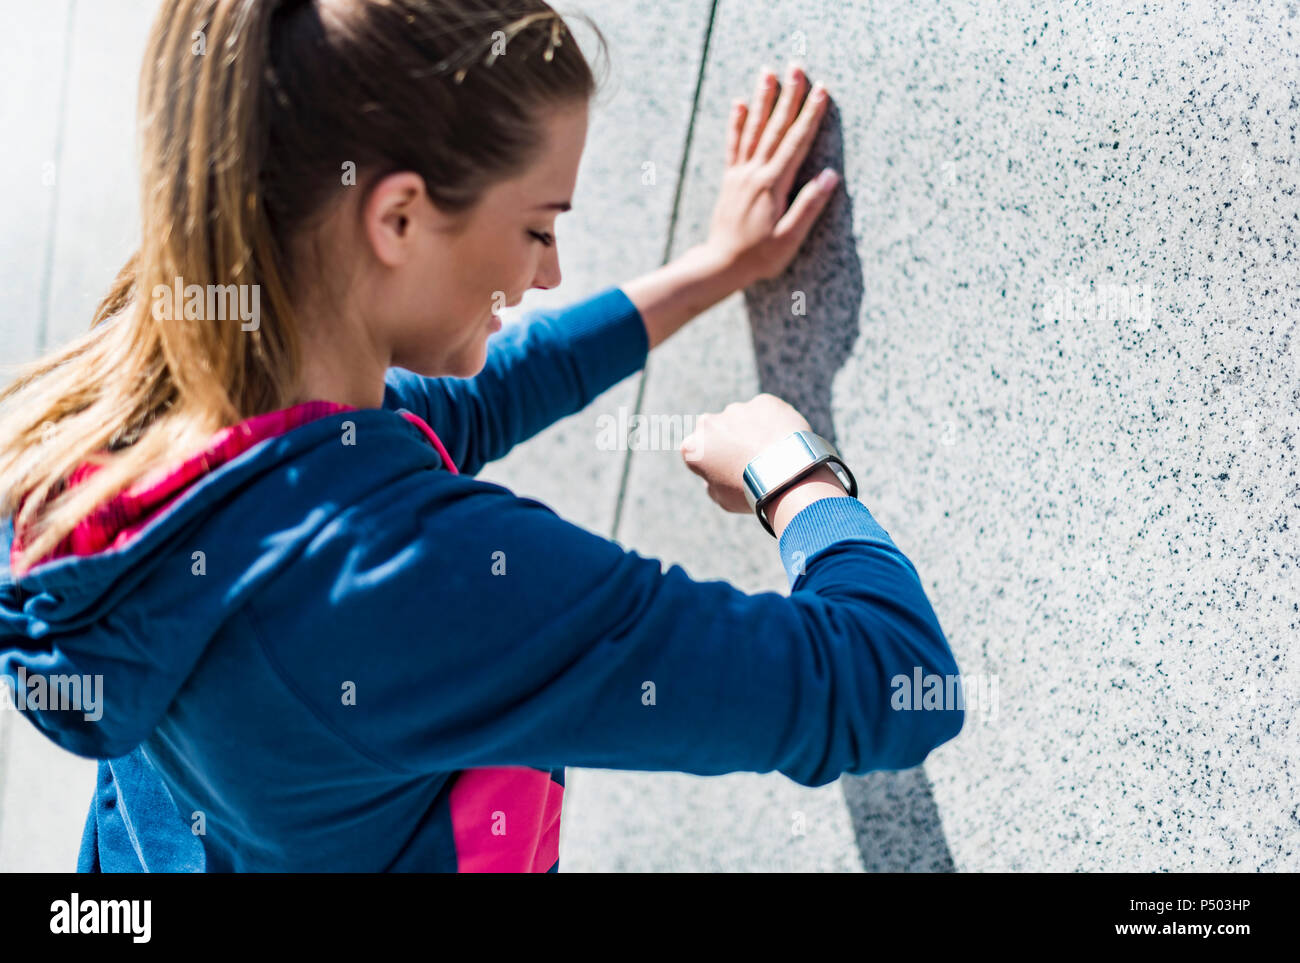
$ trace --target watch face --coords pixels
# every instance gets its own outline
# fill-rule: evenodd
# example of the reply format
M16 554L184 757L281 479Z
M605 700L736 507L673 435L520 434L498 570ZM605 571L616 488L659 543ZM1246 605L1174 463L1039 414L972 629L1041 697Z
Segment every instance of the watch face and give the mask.
M749 462L742 475L743 487L747 501L769 533L775 537L775 533L768 521L765 509L775 496L814 471L819 465L826 464L849 495L857 497L856 479L843 463L835 447L814 432L800 430L771 445Z

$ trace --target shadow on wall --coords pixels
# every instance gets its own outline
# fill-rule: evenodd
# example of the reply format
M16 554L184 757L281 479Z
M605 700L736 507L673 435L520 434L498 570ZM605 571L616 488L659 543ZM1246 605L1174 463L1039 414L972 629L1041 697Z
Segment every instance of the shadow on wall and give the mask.
M881 771L862 776L843 776L840 782L851 818L858 847L865 872L956 872L956 866L943 832L937 804L934 799L931 784L922 766L906 771Z
M794 262L781 277L750 286L744 293L750 323L760 389L788 401L806 417L814 430L840 448L832 418L832 381L846 363L858 338L864 290L863 271L852 232L853 202L842 183ZM945 838L930 783L921 767L906 771L881 771L862 776L843 776L841 782L864 867L868 872L955 872L955 865ZM842 130L837 106L832 102L823 126L796 178L791 197L824 167L845 171Z
M756 283L743 291L751 327L760 390L787 400L807 418L814 431L839 447L832 420L832 381L850 356L859 334L858 325L864 292L863 272L852 233L853 205L842 181L831 201L814 226L803 248L785 273L772 280ZM804 184L825 167L845 172L841 118L837 105L832 101L820 131L795 179L790 201Z

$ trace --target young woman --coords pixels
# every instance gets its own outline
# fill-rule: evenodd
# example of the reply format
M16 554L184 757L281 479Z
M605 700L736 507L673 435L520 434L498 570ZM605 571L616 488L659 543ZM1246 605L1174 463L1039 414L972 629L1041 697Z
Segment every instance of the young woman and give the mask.
M708 239L663 269L502 331L493 311L561 281L552 225L573 194L595 78L562 21L542 0L165 0L151 35L141 84L143 238L82 338L24 368L0 398L0 550L0 670L28 719L66 749L103 760L82 846L81 870L556 870L564 766L719 773L776 770L809 787L868 770L910 768L961 729L962 710L893 711L894 679L957 674L953 657L913 566L825 465L785 488L766 509L793 591L748 595L720 581L698 581L564 521L544 505L473 477L480 468L641 368L651 348L723 296L786 268L836 184L817 178L785 203L827 105L796 71L781 90L766 71L752 103L732 113L725 178ZM726 510L749 511L740 477L749 461L809 423L781 400L765 395L700 420L682 455Z

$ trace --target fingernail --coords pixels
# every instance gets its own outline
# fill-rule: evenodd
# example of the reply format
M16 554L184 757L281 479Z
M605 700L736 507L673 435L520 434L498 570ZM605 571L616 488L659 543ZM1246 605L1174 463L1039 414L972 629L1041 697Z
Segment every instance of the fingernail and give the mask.
M830 168L825 168L818 176L817 181L819 189L829 190L835 187L839 183L839 174Z

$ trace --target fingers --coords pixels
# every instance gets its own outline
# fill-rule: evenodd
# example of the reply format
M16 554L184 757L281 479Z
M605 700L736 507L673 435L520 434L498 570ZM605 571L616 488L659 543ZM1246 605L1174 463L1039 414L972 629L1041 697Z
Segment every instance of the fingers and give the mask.
M785 83L781 91L779 100L770 120L765 128L754 153L754 157L762 161L769 160L794 120L804 99L806 84L806 75L798 66L791 64L788 70Z
M741 100L737 99L733 104L726 148L726 166L732 166L737 162L742 134L749 107Z
M802 109L786 135L775 149L770 162L778 173L776 182L779 189L778 197L787 194L798 169L807 155L816 136L822 119L829 105L829 94L818 81L804 103Z
M777 91L776 76L766 69L760 73L759 78L742 136L737 158L740 161L747 161L752 157L764 127L771 112Z
M803 186L785 214L778 222L773 230L773 236L781 239L783 246L797 248L801 245L834 193L839 181L838 174L826 179L823 173Z

